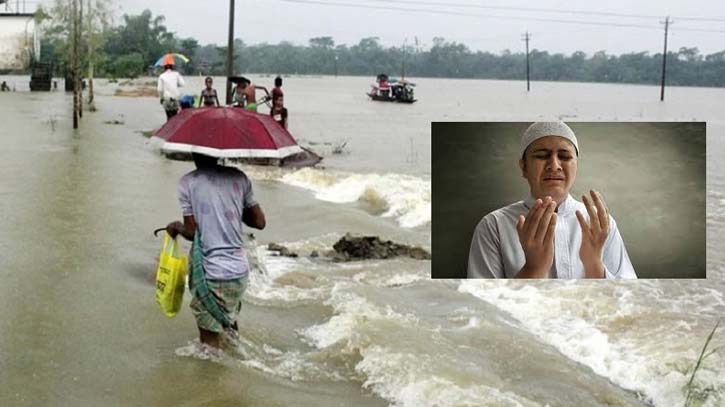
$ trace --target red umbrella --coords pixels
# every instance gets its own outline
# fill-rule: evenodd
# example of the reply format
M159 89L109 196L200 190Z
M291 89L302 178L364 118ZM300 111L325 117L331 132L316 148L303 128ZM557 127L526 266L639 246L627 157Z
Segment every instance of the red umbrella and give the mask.
M280 159L303 152L289 132L268 116L246 111L241 108L223 107L184 109L171 119L155 132L154 136L166 140L161 150L165 152L198 153L223 158L275 158Z

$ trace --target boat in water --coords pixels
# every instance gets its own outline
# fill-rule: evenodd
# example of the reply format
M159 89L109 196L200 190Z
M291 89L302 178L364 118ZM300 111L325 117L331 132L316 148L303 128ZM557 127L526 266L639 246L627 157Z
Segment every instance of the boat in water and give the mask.
M373 100L377 101L407 103L413 103L417 101L415 98L414 93L415 84L404 79L399 80L395 78L390 78L385 74L379 74L376 79L376 83L371 85L372 90L366 94Z

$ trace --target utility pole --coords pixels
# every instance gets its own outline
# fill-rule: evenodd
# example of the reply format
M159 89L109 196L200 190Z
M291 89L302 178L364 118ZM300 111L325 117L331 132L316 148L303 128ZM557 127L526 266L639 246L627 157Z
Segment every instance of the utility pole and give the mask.
M231 104L232 100L232 96L231 85L230 77L233 76L233 56L234 18L235 0L230 0L229 23L227 55L227 71L226 94L226 103L227 105Z
M73 128L78 129L78 105L77 66L78 51L77 34L77 0L71 0L71 26L72 28L70 33L71 41L71 68L73 84Z
M402 72L402 79L405 80L405 76L406 72L405 67L406 69L406 54L407 38L405 38L403 49L403 53Z
M663 101L664 99L665 84L666 70L667 45L668 33L668 25L674 23L669 20L669 16L667 16L665 21L660 23L665 25L664 40L664 49L662 61L662 69L661 92L661 96L660 100Z
M94 16L92 10L92 0L88 0L88 8L87 12L88 20L87 32L88 42L88 107L91 112L96 111L94 100L93 77L94 79L94 60L93 62L94 44L93 22Z
M525 41L526 45L526 72L527 88L527 92L530 91L529 59L529 41L531 37L531 34L527 31L525 32L523 40Z
M82 94L83 90L82 83L82 76L80 62L80 52L78 52L77 57L77 67L76 71L78 75L76 81L78 88L78 113L80 119L83 115L83 101ZM82 45L82 38L83 16L83 0L78 0L79 6L79 13L77 17L77 37L78 35L77 46L80 48Z

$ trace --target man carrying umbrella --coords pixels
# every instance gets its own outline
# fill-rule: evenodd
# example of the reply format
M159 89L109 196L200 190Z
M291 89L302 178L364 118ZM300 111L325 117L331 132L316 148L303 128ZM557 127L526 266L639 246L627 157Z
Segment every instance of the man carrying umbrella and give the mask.
M166 230L173 238L179 234L194 242L191 258L190 287L194 297L190 305L197 322L201 342L216 348L221 348L221 332L236 328L236 318L241 308L241 298L248 284L249 264L242 239L242 223L257 229L264 229L266 222L265 216L253 193L250 179L239 169L219 165L217 157L192 153L197 169L183 176L179 181L178 192L184 220L168 223Z
M179 107L179 87L184 87L184 82L182 77L178 72L174 70L174 63L173 56L164 62L164 72L159 76L157 89L159 94L160 99L166 113L167 121L178 113Z

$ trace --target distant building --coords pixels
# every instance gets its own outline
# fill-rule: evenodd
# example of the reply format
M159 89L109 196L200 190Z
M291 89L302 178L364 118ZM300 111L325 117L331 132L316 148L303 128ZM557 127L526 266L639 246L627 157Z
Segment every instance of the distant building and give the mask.
M40 36L34 20L35 13L6 13L0 12L0 72L27 70L33 61L38 59L40 52ZM0 4L5 3L0 0Z

